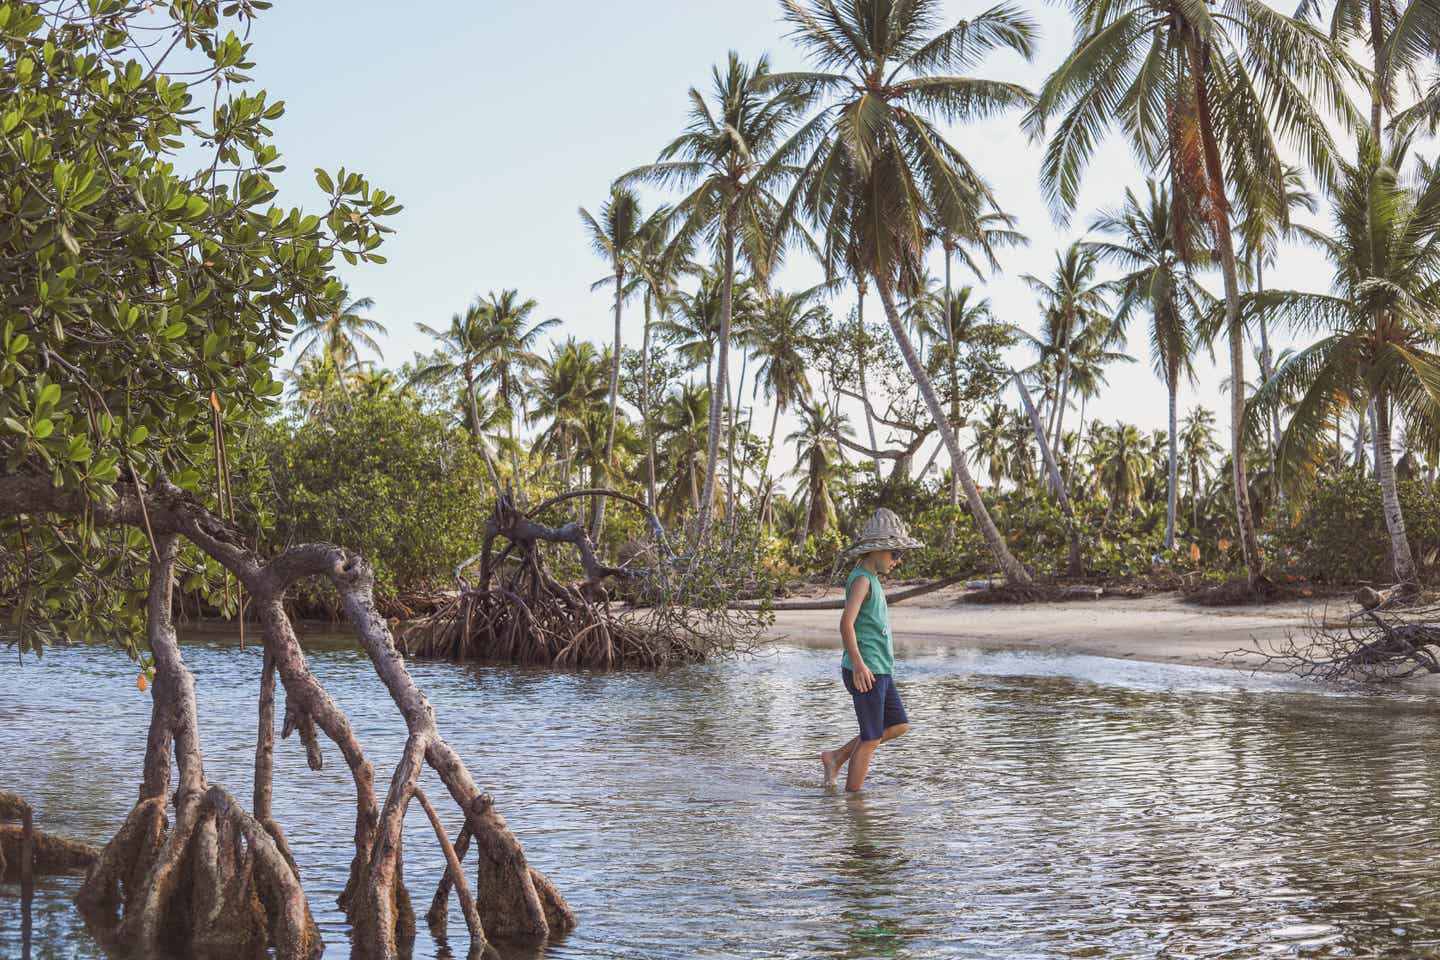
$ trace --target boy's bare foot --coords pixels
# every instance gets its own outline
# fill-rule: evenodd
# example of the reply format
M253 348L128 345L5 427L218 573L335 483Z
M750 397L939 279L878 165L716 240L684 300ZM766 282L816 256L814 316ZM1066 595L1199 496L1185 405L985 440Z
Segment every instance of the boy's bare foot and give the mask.
M820 757L824 771L824 775L823 786L835 786L838 781L838 766L834 761L833 755L831 751L826 750L821 752Z

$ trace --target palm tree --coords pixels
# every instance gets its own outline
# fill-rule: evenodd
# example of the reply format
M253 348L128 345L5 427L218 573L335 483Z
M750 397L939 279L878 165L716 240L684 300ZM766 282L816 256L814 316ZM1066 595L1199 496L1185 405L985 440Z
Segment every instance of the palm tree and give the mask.
M1136 308L1144 308L1150 317L1149 334L1153 367L1166 386L1168 397L1168 440L1167 507L1164 549L1173 549L1178 501L1178 390L1181 373L1194 380L1193 354L1204 294L1179 258L1171 216L1173 208L1168 188L1152 179L1147 181L1147 196L1143 201L1127 188L1121 208L1101 213L1092 223L1091 228L1114 239L1088 242L1087 247L1098 259L1110 262L1127 272L1108 285L1119 297L1114 323L1121 334Z
M1181 425L1180 444L1181 449L1180 456L1186 466L1192 504L1192 531L1198 531L1201 482L1208 479L1213 458L1223 452L1223 448L1214 440L1215 414L1202 406L1195 406L1187 415Z
M1293 393L1299 397L1280 443L1281 480L1293 484L1311 475L1323 455L1319 452L1330 421L1346 409L1360 413L1373 400L1376 463L1396 580L1413 586L1417 576L1396 487L1392 447L1393 416L1402 413L1413 432L1440 433L1440 358L1433 318L1440 302L1440 170L1423 169L1413 191L1400 182L1398 173L1407 158L1409 137L1400 137L1384 153L1368 133L1362 133L1358 163L1341 165L1342 175L1330 193L1333 227L1327 231L1299 228L1301 235L1321 249L1334 264L1333 294L1273 290L1255 296L1254 307L1273 307L1296 327L1327 332L1321 340L1293 355L1257 393L1256 406L1272 404Z
M462 381L468 416L468 426L486 464L496 497L503 492L493 454L484 436L484 426L479 411L477 392L481 384L481 373L489 343L492 305L477 298L462 314L453 314L449 327L442 331L421 323L416 324L418 329L435 339L438 345L438 359L417 370L411 377L411 383L447 381L458 375Z
M1105 494L1108 502L1105 519L1107 523L1117 505L1128 512L1134 508L1143 491L1145 475L1152 469L1147 438L1134 425L1117 422L1114 427L1104 432L1095 452L1097 485Z
M715 384L711 392L705 482L697 528L700 543L708 536L721 430L721 406L727 396L730 335L737 254L745 260L751 276L763 284L779 258L780 247L774 227L780 204L770 191L780 171L763 164L792 122L797 101L792 90L784 86L764 89L772 71L764 55L751 68L732 50L724 67L712 67L712 104L693 86L689 92L692 108L686 131L664 148L656 162L636 169L619 178L621 183L642 182L686 188L690 193L676 205L675 215L683 220L682 235L707 235L716 247L721 263L723 284Z
M988 298L977 297L975 289L968 285L951 292L947 286L945 302L941 314L924 318L925 330L933 342L939 344L940 356L950 378L950 422L955 430L962 425L960 402L962 390L960 375L961 346L977 342L992 342L999 338L1010 339L1010 327L996 321ZM960 490L957 472L952 471L950 481L950 506L958 506Z
M1302 173L1298 168L1287 164L1282 181L1282 195L1270 202L1245 208L1238 219L1237 230L1246 261L1254 272L1254 289L1261 293L1264 289L1264 269L1276 262L1280 238L1293 234L1290 216L1296 209L1314 213L1316 209L1316 197L1306 189ZM1274 367L1270 346L1267 315L1261 311L1257 317L1260 342L1259 361L1263 382L1271 377ZM1275 467L1276 446L1280 433L1280 413L1278 407L1274 409L1268 427L1267 449L1273 473Z
M687 504L692 517L699 513L706 464L708 433L709 388L687 383L681 385L663 401L657 413L656 435L668 479L661 488L658 501L662 513L670 520L684 516Z
M827 309L815 301L825 285L817 285L802 291L790 293L775 291L763 297L752 331L750 346L757 362L754 386L756 392L763 388L772 405L772 421L767 435L766 452L760 468L764 490L761 514L762 518L771 495L769 471L779 416L788 408L808 402L811 396L806 357L813 340L807 331L818 328L828 315Z
M622 343L622 306L627 292L626 277L637 259L646 240L645 223L637 197L631 190L615 185L608 199L602 206L598 219L582 207L578 211L596 253L610 262L614 285L614 334L609 395L609 425L607 432L605 462L610 463L613 458L614 431L618 410L618 396ZM606 498L597 496L591 538L598 542L603 531Z
M561 484L568 487L571 481L570 472L585 441L588 426L594 422L596 410L607 410L609 357L600 353L592 343L571 337L552 346L550 356L542 361L535 377L535 403L528 413L530 422L546 424L537 439L537 449L561 465Z
M801 407L801 426L787 437L787 442L796 446L797 462L793 472L804 477L805 499L809 506L806 529L809 534L821 534L836 522L836 510L831 491L832 483L841 455L840 436L849 434L850 430L844 415L821 402Z
M1055 268L1048 282L1029 274L1022 275L1022 280L1039 296L1043 317L1041 332L1038 337L1026 335L1039 354L1042 366L1048 361L1055 378L1053 406L1047 419L1047 435L1054 437L1063 431L1063 419L1069 396L1071 355L1079 338L1086 335L1093 339L1103 330L1107 347L1115 332L1109 321L1108 287L1096 281L1097 258L1085 243L1076 242L1057 254Z
M979 234L983 215L999 209L987 185L933 121L965 122L1031 103L1031 94L1019 85L963 75L996 49L1010 49L1029 59L1036 26L1027 15L1004 5L939 30L941 0L853 0L838 6L828 0L783 0L784 15L818 70L776 77L776 82L803 84L808 101L826 103L771 157L771 166L802 165L785 211L816 225L826 274L871 277L893 335L946 446L978 526L1008 580L1027 583L1031 577L1009 551L966 467L958 440L896 308L896 293L915 292L931 227L961 238Z
M642 439L645 447L647 504L651 510L655 510L657 491L655 439L650 410L652 337L655 329L653 320L657 316L661 325L666 323L668 315L679 295L677 285L680 274L694 269L689 259L691 252L690 244L673 242L671 237L673 221L670 208L662 205L648 218L643 228L638 253L635 259L633 284L641 291L644 322L642 341L640 409Z
M1082 177L1096 145L1111 125L1119 125L1149 168L1168 165L1180 259L1193 263L1193 233L1202 233L1216 253L1225 288L1225 321L1234 383L1244 383L1244 348L1237 265L1232 236L1230 201L1236 197L1248 208L1280 195L1284 166L1278 151L1282 139L1295 144L1322 183L1332 179L1335 149L1319 105L1323 104L1353 128L1359 121L1345 91L1346 82L1360 78L1359 70L1339 45L1302 22L1276 12L1263 0L1232 0L1221 9L1187 0L1076 0L1077 40L1072 53L1048 79L1026 123L1034 136L1042 136L1046 122L1063 112L1042 160L1042 184L1057 214L1063 218L1074 209ZM1237 524L1251 586L1264 572L1250 501L1244 449L1245 397L1238 389L1231 397L1231 444Z
M386 329L383 323L362 314L374 308L374 299L367 297L351 299L348 286L342 286L333 308L324 313L300 318L293 335L293 344L301 349L296 362L303 362L318 353L334 368L339 386L348 399L349 393L344 374L345 369L358 358L358 347L363 346L383 358L383 353L374 336L384 334Z
M485 314L485 329L480 333L476 355L481 383L495 386L496 399L507 415L507 437L511 455L513 476L517 497L522 490L515 425L516 416L525 417L523 388L529 376L542 362L535 350L538 342L547 331L560 323L558 317L532 322L531 318L538 305L534 299L520 300L518 291L509 288L499 294L489 293Z
M984 407L981 417L974 423L974 438L968 450L976 456L978 462L986 464L992 488L998 488L1002 480L1010 474L1009 449L1006 433L1010 420L1010 410L1003 403L995 402Z

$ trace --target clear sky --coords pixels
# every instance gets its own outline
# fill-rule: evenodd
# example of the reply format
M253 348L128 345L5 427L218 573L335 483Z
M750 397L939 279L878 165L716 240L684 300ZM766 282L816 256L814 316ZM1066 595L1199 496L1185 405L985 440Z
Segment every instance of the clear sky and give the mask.
M262 15L252 35L256 82L288 105L275 133L290 169L281 179L282 201L314 207L320 200L311 172L314 167L359 169L406 205L384 250L389 264L340 268L354 295L373 296L375 317L388 325L384 361L395 366L429 344L415 322L440 326L479 294L511 287L538 300L542 316L562 317L560 333L607 342L612 334L608 295L589 286L607 271L589 247L576 212L581 205L597 213L613 177L655 156L686 124L688 87L709 88L710 67L733 49L749 60L767 51L778 70L802 66L773 0L555 0L545 3L443 3L409 7L372 0L289 0ZM1032 244L1002 257L1002 271L981 284L1000 318L1035 331L1039 312L1021 274L1048 275L1057 250L1079 235L1096 209L1119 202L1126 186L1141 187L1145 176L1117 137L1106 142L1095 156L1072 228L1055 226L1038 191L1039 146L1028 141L1013 116L951 130L952 140L983 173ZM1086 414L1158 429L1166 424L1166 394L1151 370L1143 324L1135 323L1129 349L1141 362L1110 368L1110 387ZM1055 5L1026 2L1043 31L1034 63L996 56L988 74L1037 88L1070 47L1069 14ZM1266 282L1273 287L1327 287L1331 271L1314 251L1290 247ZM1221 371L1203 363L1200 384L1182 389L1181 412L1197 402L1219 409ZM821 278L817 267L796 255L778 281L784 289L808 286ZM973 16L989 3L947 2L946 17ZM624 325L627 342L638 344L641 318L635 308ZM850 308L848 294L831 303L838 315Z

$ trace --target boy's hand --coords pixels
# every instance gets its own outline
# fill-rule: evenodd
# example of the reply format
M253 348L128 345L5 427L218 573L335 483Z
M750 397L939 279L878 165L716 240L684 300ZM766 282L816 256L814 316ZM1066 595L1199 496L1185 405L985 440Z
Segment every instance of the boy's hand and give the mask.
M874 678L872 673L868 667L862 662L858 662L852 672L855 685L862 692L867 692L874 686Z

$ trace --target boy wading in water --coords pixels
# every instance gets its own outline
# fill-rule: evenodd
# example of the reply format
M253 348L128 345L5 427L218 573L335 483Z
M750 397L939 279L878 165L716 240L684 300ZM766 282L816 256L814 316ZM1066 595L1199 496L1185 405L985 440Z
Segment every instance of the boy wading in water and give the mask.
M901 560L903 550L923 547L923 543L909 536L906 526L894 512L881 507L866 523L860 540L847 553L861 557L847 580L846 603L839 627L844 648L841 673L844 686L851 695L861 733L840 748L821 752L825 786L835 785L839 770L848 763L846 791L857 792L862 788L875 748L896 738L908 731L908 720L893 678L893 646L886 599L878 576L889 573Z

